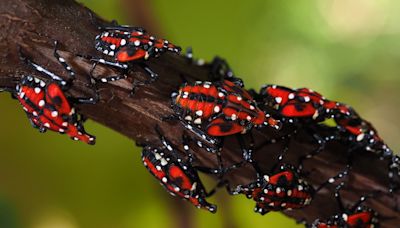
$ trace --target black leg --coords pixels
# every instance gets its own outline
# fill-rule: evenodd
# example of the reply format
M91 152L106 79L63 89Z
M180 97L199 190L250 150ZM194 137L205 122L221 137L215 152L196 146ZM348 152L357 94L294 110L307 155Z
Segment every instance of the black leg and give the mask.
M335 191L335 195L334 195L338 205L340 212L344 212L345 211L345 207L344 207L342 199L340 193L341 188L344 186L344 182L341 183L337 186Z
M250 135L250 144L248 148L246 148L246 144L244 139L243 139L242 135L237 134L237 139L241 149L243 158L245 160L242 162L240 162L234 165L233 167L239 167L245 163L250 163L256 172L257 176L259 176L262 172L260 167L259 167L257 162L253 160L253 155L252 155L254 148L254 139L252 135Z
M315 190L315 194L321 190L321 189L325 187L329 184L333 184L336 180L346 177L349 173L350 168L351 170L351 166L347 165L344 171L340 172L336 175L335 176L330 178L324 182Z
M57 60L64 68L69 74L70 76L70 81L74 79L75 79L75 73L69 65L67 64L65 59L61 57L58 53L58 42L56 39L54 42L54 47L53 54L54 56Z
M210 80L213 81L228 80L232 82L238 86L243 88L245 86L244 85L243 81L239 78L235 77L233 72L232 70L226 61L226 60L216 56L211 63Z
M312 158L317 155L324 151L325 147L327 142L337 139L337 137L335 136L329 137L325 137L325 138L315 133L312 134L314 140L315 140L318 145L318 147L308 154L304 156L301 156L298 161L299 165L300 170L301 169L303 168L303 164L305 160ZM350 160L349 158L348 160Z
M19 48L19 53L21 60L22 60L27 64L37 71L42 73L49 77L53 80L60 82L60 83L62 86L66 86L67 85L67 81L63 80L62 78L55 74L51 72L39 65L33 62L23 54L20 47Z

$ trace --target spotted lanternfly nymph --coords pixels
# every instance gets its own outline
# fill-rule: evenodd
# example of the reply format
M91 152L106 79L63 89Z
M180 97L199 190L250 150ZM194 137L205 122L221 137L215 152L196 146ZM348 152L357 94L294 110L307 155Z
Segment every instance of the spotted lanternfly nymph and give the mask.
M357 143L366 149L382 155L391 155L392 151L389 148L378 135L376 131L371 124L364 120L350 107L344 104L335 101L331 101L314 91L306 88L292 89L286 87L274 85L267 85L262 88L260 93L264 103L275 108L282 116L293 122L297 121L308 122L322 122L329 118L334 119L340 129L343 129L347 135L346 138Z
M342 178L348 174L349 167L344 171L329 179L323 183L316 189L305 181L300 175L302 171L289 164L281 163L284 156L280 155L277 163L273 166L268 174L257 173L257 180L245 185L239 185L232 192L232 194L243 194L247 196L247 198L252 199L257 202L254 211L263 215L271 211L282 211L302 208L310 204L315 194L327 185L335 182L337 179ZM279 170L275 170L277 166Z
M290 165L284 164L280 166L278 171L270 175L264 175L256 181L246 185L239 185L232 194L245 194L248 198L252 198L256 203L254 211L263 215L271 211L279 211L302 208L310 204L311 201L314 194L314 188L301 178L300 178L296 168Z
M143 68L151 77L150 81L154 81L159 76L151 70L144 62L146 60L157 57L167 51L175 53L180 53L181 48L172 44L168 41L164 39L158 39L148 34L143 28L125 26L103 27L101 34L97 35L95 39L95 48L99 51L108 56L113 57L116 61L108 61L104 59L91 59L94 61L124 69L128 69L132 64L136 64Z
M320 153L324 148L327 141L335 139L340 140L346 143L350 143L350 152L354 151L361 148L375 153L384 158L389 160L390 166L389 176L392 180L393 172L399 172L398 165L400 163L392 161L394 157L393 152L384 142L378 134L374 127L368 122L363 119L356 113L354 109L347 105L334 101L328 100L320 94L307 88L293 89L281 86L273 85L266 85L261 88L260 94L261 104L275 108L287 123L288 122L305 126L325 121L327 119L333 119L336 123L339 130L339 135L335 135L325 138L316 133L311 133L319 145L319 147L308 155L302 158L301 160L312 157Z
M222 146L222 138L226 136L236 135L238 137L245 161L253 162L251 152L253 148L246 148L240 134L245 134L254 127L270 126L276 129L280 129L280 123L258 108L251 95L244 89L232 82L227 80L214 82L200 81L193 83L185 83L180 87L179 92L172 94L172 107L177 117L185 126L188 129L214 147L213 149L206 147L207 151L219 151ZM198 145L203 145L199 140Z
M189 146L185 143L183 147L186 153L189 155L187 161L184 161L180 158L179 153L162 135L161 137L162 144L165 146L159 148L155 148L150 146L145 146L142 153L142 159L145 166L151 174L159 180L161 184L170 194L189 201L198 208L206 209L214 214L218 208L215 205L211 204L206 201L206 197L210 196L214 191L214 190L207 193L199 177L196 169L192 165L192 157L189 151Z
M72 139L82 141L91 144L95 144L95 137L86 133L83 127L82 118L76 112L70 101L64 93L64 91L69 87L69 82L63 80L58 76L30 60L21 53L20 52L21 57L26 63L37 71L51 78L50 82L46 82L34 76L29 75L22 78L19 84L17 84L15 93L17 98L21 104L33 126L37 128L42 132L49 130L69 135ZM70 67L66 63L64 59L58 55L56 47L53 53L57 59L70 74L71 77L74 77L74 73ZM95 103L98 98L75 98L76 102L85 103Z
M377 212L372 209L365 206L361 205L369 196L362 196L353 206L346 208L343 205L339 192L342 185L339 185L335 193L335 197L339 205L340 213L335 215L331 217L326 221L322 221L319 219L315 220L311 225L308 225L308 227L313 228L340 228L344 227L351 228L376 228L380 227L379 220L379 216Z

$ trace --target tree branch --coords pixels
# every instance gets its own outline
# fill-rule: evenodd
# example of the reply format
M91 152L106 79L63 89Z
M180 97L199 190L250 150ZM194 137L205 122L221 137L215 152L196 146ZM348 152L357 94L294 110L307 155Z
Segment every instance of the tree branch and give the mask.
M72 66L77 72L77 77L68 93L73 96L92 96L93 92L88 87L88 75L93 63L76 55L81 54L97 56L97 52L94 48L94 38L99 32L92 22L90 10L71 0L2 0L0 11L0 47L2 51L0 58L0 87L14 88L21 76L29 74L48 80L30 68L18 58L18 45L37 63L66 78L68 75L53 57L53 39L60 42L60 53ZM208 79L209 65L197 66L189 63L184 57L166 53L159 58L149 60L148 65L161 76L157 81L149 85L140 87L133 96L130 95L133 79L146 80L147 76L141 69L135 68L129 73L128 78L111 83L99 85L100 101L95 105L78 105L78 111L86 116L117 131L141 144L160 144L154 129L155 125L159 125L174 144L179 145L184 128L179 122L165 122L160 119L173 113L170 107L170 94L177 89L182 82L181 75L190 80L204 80ZM367 152L355 156L347 190L342 194L346 203L354 202L362 195L375 190L386 192L388 184L387 171L387 162L379 160L376 155ZM313 172L305 179L316 186L345 168L347 147L337 142L329 142L325 151L305 163L305 168ZM327 188L317 194L311 205L304 209L285 212L288 216L298 219L304 218L309 222L317 218L325 218L339 211L333 196L332 188ZM392 217L381 221L382 227L397 227L400 222L400 215L395 209L398 204L398 192L391 196L384 194L370 200L366 204L378 211L382 217ZM317 146L306 132L300 129L299 133L290 141L290 148L285 159L286 163L297 164L299 157L311 151ZM254 156L264 169L272 166L284 146L282 141L262 147ZM235 163L243 159L235 137L227 137L222 154L225 166ZM231 186L250 183L255 177L255 173L250 166L244 166L225 175ZM257 145L261 145L264 141L284 135L285 131L280 132L267 128L253 130ZM199 165L207 167L217 167L216 157L193 146ZM97 78L118 74L118 70L105 66L99 65L94 72ZM329 134L331 129L315 126L322 134Z

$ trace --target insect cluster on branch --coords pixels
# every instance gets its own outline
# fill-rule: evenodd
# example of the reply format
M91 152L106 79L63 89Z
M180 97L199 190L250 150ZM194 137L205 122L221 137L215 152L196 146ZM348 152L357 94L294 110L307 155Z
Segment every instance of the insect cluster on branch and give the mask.
M327 218L321 218L307 226L314 227L379 227L378 213L362 204L367 198L378 194L367 193L349 209L342 205L339 191L345 182L345 177L350 175L354 154L361 149L376 154L388 162L389 191L395 191L397 187L393 180L393 176L398 174L399 160L378 134L377 130L351 107L345 104L330 100L310 89L305 88L293 89L276 85L264 85L259 92L246 89L242 80L235 76L225 60L218 57L208 64L210 77L208 81L184 81L171 95L171 109L174 115L162 117L164 121L177 121L185 127L180 147L176 147L166 137L158 126L154 129L159 139L159 144L143 145L142 159L146 168L161 184L171 194L188 201L198 208L202 208L215 213L218 207L206 200L219 188L225 186L230 194L237 195L242 194L256 202L255 211L263 215L269 212L303 208L312 203L314 196L327 185L337 185L335 196L343 213ZM147 33L143 28L115 25L106 27L99 27L99 33L94 39L94 48L99 52L98 56L77 55L83 56L93 63L93 67L87 77L96 96L85 98L69 97L65 93L75 81L75 71L58 53L58 42L54 41L54 56L70 77L66 80L39 65L20 50L21 60L48 79L43 81L34 75L23 75L15 89L8 89L19 101L26 113L31 124L41 132L54 131L65 134L76 140L95 145L95 137L86 132L83 125L85 117L80 114L74 106L80 103L95 104L100 100L97 89L97 83L106 83L126 78L126 74L136 66L145 71L150 78L145 81L133 81L132 96L139 85L149 85L159 77L145 62L149 59L156 58L166 52L180 54L181 48L163 39L159 39ZM283 160L289 148L287 145L276 159L275 165L268 170L262 169L253 155L260 149L255 146L252 131L261 128L270 128L279 133L283 128L293 129L281 138L288 145L291 138L296 135L299 129L305 129L312 137L318 147L299 159L298 164L288 164ZM326 180L316 188L304 180L307 175L303 170L303 162L322 153L328 141L337 141L348 146L348 164L336 175ZM251 165L257 176L249 184L232 186L224 179L224 175L244 165ZM223 165L221 153L224 149L224 139L229 136L235 137L242 153L242 160L227 167ZM215 157L218 162L217 168L203 167L196 166L196 155L189 145L193 145ZM99 63L118 69L122 75L104 77L97 79L93 77L92 72ZM200 172L215 174L220 178L214 189L207 191L198 174ZM324 124L326 120L333 120L335 124L332 136L321 135L309 125ZM185 54L189 64L202 64L202 61L194 60L190 51Z

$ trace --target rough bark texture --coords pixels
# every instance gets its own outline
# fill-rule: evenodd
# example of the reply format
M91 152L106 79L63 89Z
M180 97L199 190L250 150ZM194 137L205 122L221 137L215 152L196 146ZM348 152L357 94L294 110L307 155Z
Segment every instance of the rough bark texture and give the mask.
M19 46L37 63L66 78L69 77L53 56L53 39L60 42L60 53L79 74L68 94L74 96L90 96L94 94L88 87L88 72L93 64L75 54L83 54L95 56L100 54L94 49L94 38L99 31L91 19L90 10L70 0L2 0L0 6L0 87L14 88L21 76L29 74L48 80L30 68L19 59L17 48ZM208 66L197 66L190 64L184 57L167 53L159 58L151 60L147 63L160 76L158 80L150 85L140 87L134 95L130 96L132 79L145 80L148 76L139 68L135 68L129 74L127 79L108 84L99 85L100 101L97 105L82 105L78 106L80 112L86 116L117 131L141 144L152 143L160 145L153 127L158 124L169 139L179 146L181 132L185 130L179 122L165 122L160 119L173 113L170 107L170 95L182 82L181 75L190 80L204 80L208 78ZM375 190L386 192L388 183L386 162L379 160L375 154L359 152L363 155L355 156L354 167L343 195L345 202L349 204L355 201L362 195ZM305 164L305 169L313 171L306 178L309 182L316 186L343 169L346 163L346 146L332 141L321 155L309 160ZM311 221L317 218L325 218L339 211L331 188L326 188L316 195L312 204L304 209L284 213L291 217ZM400 215L396 209L398 202L398 193L392 195L382 194L366 203L380 213L384 217L391 217L381 221L382 227L397 227L400 222ZM317 146L306 132L301 131L290 141L290 148L284 161L295 165L299 156L309 152ZM272 166L283 147L283 141L263 146L255 155L256 159L266 171ZM255 176L251 166L245 166L227 174L226 178L232 186L249 183ZM224 164L228 165L241 160L241 153L234 137L228 138L222 153ZM266 140L276 138L285 133L285 129L281 132L266 128L253 131L258 146ZM199 165L207 167L216 167L215 156L193 146ZM104 66L98 66L95 72L96 77L118 74L117 70ZM330 129L314 126L322 133L329 134Z

